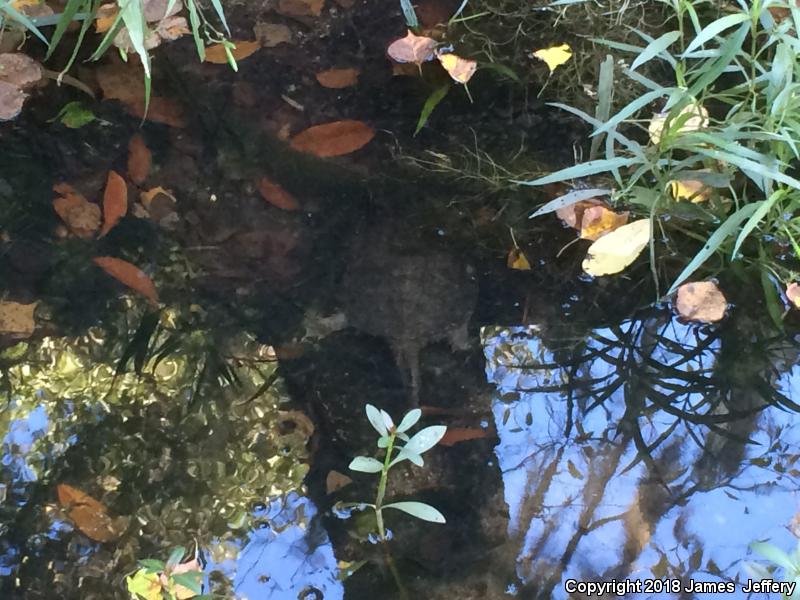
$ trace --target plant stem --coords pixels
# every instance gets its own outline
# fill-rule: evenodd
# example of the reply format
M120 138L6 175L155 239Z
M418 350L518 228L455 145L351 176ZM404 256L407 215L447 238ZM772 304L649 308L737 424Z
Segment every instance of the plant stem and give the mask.
M389 471L394 442L396 437L393 431L390 435L380 479L376 497L375 505L376 519L380 537L382 541L386 541L385 531L381 509L385 494L388 478L388 471Z

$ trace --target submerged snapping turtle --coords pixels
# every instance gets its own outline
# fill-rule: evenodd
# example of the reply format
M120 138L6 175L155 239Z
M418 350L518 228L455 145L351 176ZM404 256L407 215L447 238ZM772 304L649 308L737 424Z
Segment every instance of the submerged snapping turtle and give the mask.
M467 329L477 298L477 285L470 269L457 256L442 249L426 247L415 244L410 245L396 233L392 236L384 236L378 233L362 239L351 258L344 279L343 301L349 324L364 333L385 338L391 346L397 363L411 389L413 404L418 404L420 380L419 357L421 350L433 342L447 339L453 349L467 349Z

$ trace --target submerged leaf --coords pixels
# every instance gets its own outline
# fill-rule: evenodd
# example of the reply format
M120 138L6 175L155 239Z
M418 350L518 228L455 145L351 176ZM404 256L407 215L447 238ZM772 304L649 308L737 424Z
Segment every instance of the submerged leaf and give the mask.
M261 44L257 41L238 41L232 42L235 46L230 49L230 53L236 61L240 61L252 55L261 48ZM225 44L216 44L205 49L205 62L216 64L228 64L229 60Z
M333 89L340 89L354 86L357 82L360 71L355 68L333 68L317 73L315 77L319 84L323 87Z
M290 146L295 150L312 154L319 157L334 157L352 153L369 143L375 135L375 131L364 122L353 120L342 120L311 127L297 134L290 142Z
M649 243L651 236L651 224L649 219L641 219L623 226L595 241L588 249L587 256L582 263L582 267L585 272L593 276L600 276L618 273L623 270L633 262Z
M53 200L54 210L64 222L71 233L76 236L85 239L91 238L100 227L101 219L101 211L98 205L90 202L67 183L55 184L53 190L63 195Z
M257 188L262 198L274 206L286 211L298 211L301 207L298 201L278 184L273 182L263 175L257 182Z
M152 154L141 134L135 134L128 143L128 158L127 165L129 179L138 185L142 185L149 175L152 163Z
M512 247L507 256L507 268L526 271L531 270L531 266L527 258L520 248L516 247Z
M33 333L36 326L34 315L35 310L38 303L24 304L11 301L0 301L0 335L6 335L15 338L29 338Z
M127 525L127 521L123 519L112 519L107 513L106 507L101 503L78 489L66 484L58 484L57 491L59 503L65 510L68 516L85 535L95 541L102 542L112 541L120 537Z
M489 437L490 433L488 430L475 428L454 428L450 427L440 441L440 445L445 446L452 446L458 443L479 439L483 439Z
M98 237L103 237L127 214L128 198L127 184L121 176L114 171L110 171L107 178L107 182L104 194L103 207L104 222Z
M721 320L725 315L728 303L726 299L715 282L711 281L686 283L678 288L674 304L677 312L680 316L688 320L711 323Z
M92 260L96 264L112 277L130 288L146 297L154 306L158 306L158 296L151 279L136 266L124 260L112 257L97 257Z

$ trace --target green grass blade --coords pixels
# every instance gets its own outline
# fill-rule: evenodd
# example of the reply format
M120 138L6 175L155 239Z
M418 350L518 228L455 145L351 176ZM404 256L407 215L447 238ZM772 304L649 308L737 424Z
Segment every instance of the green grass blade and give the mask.
M705 148L696 148L697 152L718 160L729 162L743 170L755 183L759 184L760 182L754 179L750 174L755 173L763 177L776 181L800 190L800 181L786 174L754 161L731 153Z
M768 270L762 267L761 272L761 281L768 313L771 319L778 329L782 331L784 330L782 305L777 287L771 278ZM761 248L761 261L767 261L766 257Z
M731 260L736 260L741 246L750 234L759 224L772 208L777 201L783 197L787 192L784 188L773 193L767 200L755 203L759 206L744 226L738 236L731 256Z
M436 106L442 101L449 91L452 85L448 82L433 91L426 100L421 111L417 125L414 134L416 136L426 123Z
M700 76L692 83L687 93L688 97L695 97L710 87L731 63L736 55L741 50L742 45L750 30L749 23L744 23L740 28L720 49L721 55L710 67L699 69Z
M603 196L607 196L611 194L611 189L586 189L576 190L556 198L548 202L529 216L530 219L554 212L564 207L574 203Z
M218 0L211 0L212 5L217 15L225 29L228 36L231 36L230 31L221 2Z
M75 43L70 57L67 63L61 71L62 74L66 73L71 68L75 61L79 52L86 34L94 21L96 14L102 0L91 0L90 8L90 12L85 20L82 22L78 37Z
M630 166L640 161L636 158L617 157L611 160L599 160L591 161L579 164L572 167L566 168L537 179L528 181L512 180L513 183L530 186L538 186L587 176L610 171L616 168L620 168Z
M745 13L735 13L718 19L706 26L691 42L682 55L684 57L707 42L711 40L722 32L737 25L750 20L750 15Z
M187 0L191 27L193 36L199 57L201 61L205 61L205 47L203 41L200 36L200 21L196 5L195 4L195 0Z
M657 99L675 92L675 88L664 88L659 90L654 90L644 94L628 104L609 120L601 127L593 132L592 137L607 132L618 125L641 109Z
M672 294L683 283L718 250L723 243L738 229L742 222L749 218L758 207L759 202L746 205L731 215L709 238L704 246L694 257L673 283L667 295Z
M631 71L635 71L640 66L646 63L666 51L666 49L679 39L681 35L679 31L672 31L666 33L654 40L639 54L630 67ZM667 55L674 62L672 56L667 53Z
M68 0L61 15L54 31L51 37L50 44L44 60L48 60L58 45L66 30L79 10L84 9L87 11L91 11L92 0Z
M122 26L122 18L121 13L118 13L113 23L96 49L88 60L93 61L98 60L112 44L115 37Z
M598 102L595 112L595 116L598 122L602 123L609 120L613 97L614 71L614 61L612 55L607 55L605 60L601 63L598 81L598 86L597 90ZM591 160L595 159L601 142L600 136L592 139L590 150L589 159Z
M46 46L50 45L47 39L29 18L15 9L6 1L2 1L0 4L0 11L6 14L13 20L18 22L43 42Z
M413 6L410 0L400 0L401 7L407 26L412 29L416 29L420 26Z
M143 4L137 0L127 0L125 3L120 5L120 15L124 24L128 31L132 46L140 58L143 66L146 79L150 77L150 62L149 55L145 46L145 37L148 32L147 25L143 11Z

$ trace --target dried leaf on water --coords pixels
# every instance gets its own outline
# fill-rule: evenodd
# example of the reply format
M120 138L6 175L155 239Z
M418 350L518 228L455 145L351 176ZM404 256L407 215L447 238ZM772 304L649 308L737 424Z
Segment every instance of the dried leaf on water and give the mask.
M334 470L331 470L326 477L326 494L329 495L349 485L353 480L346 475Z
M315 77L321 86L333 89L340 89L354 86L357 82L360 71L355 68L333 68L317 73Z
M558 67L569 61L572 56L572 51L569 45L565 44L541 49L534 51L532 55L546 63L551 73Z
M471 440L481 439L489 437L490 433L488 430L476 428L456 428L448 427L446 432L439 442L440 445L447 446L452 446L459 443Z
M299 211L301 207L298 201L278 184L273 182L266 177L261 176L257 183L257 187L260 194L266 201L280 209L288 211Z
M9 301L0 301L0 335L6 335L11 337L20 339L30 337L34 332L36 325L34 315L35 310L38 303L25 304Z
M527 258L520 248L516 247L512 247L507 256L507 267L513 269L526 271L531 270L531 266Z
M354 152L367 144L373 139L375 132L371 127L361 121L351 120L342 120L311 127L299 133L291 140L290 145L294 150L309 153L319 157L332 157L344 155Z
M186 123L182 106L175 100L171 98L155 96L151 97L147 112L145 115L145 102L143 96L125 103L126 108L128 113L139 118L145 118L147 121L160 123L177 128L182 128L186 126Z
M119 538L127 526L127 519L121 518L113 519L108 515L106 507L101 503L78 489L66 484L58 484L57 491L59 503L64 509L69 517L81 532L94 541L103 542L109 542Z
M631 264L648 245L651 237L651 224L649 219L640 219L617 229L595 241L588 249L587 255L582 264L583 269L588 275L599 276L618 273Z
M292 17L319 17L324 6L324 0L279 0L276 12L282 15Z
M619 214L603 206L593 206L585 209L582 215L580 237L586 239L594 241L626 224L629 216L627 212Z
M103 237L127 214L128 202L128 196L127 185L124 179L114 171L110 171L108 174L103 203L103 226L98 237Z
M230 51L236 61L240 61L252 55L261 48L261 44L257 41L234 41L235 46ZM205 62L216 64L228 64L228 57L223 44L216 44L205 49Z
M128 287L146 297L154 306L158 306L158 297L157 292L150 278L136 266L124 260L112 257L97 257L92 260L109 275Z
M85 239L93 237L100 227L101 221L101 211L98 205L90 202L67 183L55 184L53 190L62 195L53 200L53 208L73 235Z
M152 154L141 134L135 134L130 140L128 146L128 160L127 162L128 176L135 184L140 185L147 179L152 165Z
M406 36L391 43L387 49L388 56L393 60L400 63L411 63L419 65L434 58L437 42L433 39L428 37L415 35L409 30Z
M571 203L556 210L556 214L559 219L568 226L581 231L583 215L586 210L594 206L604 206L605 204L600 200L591 199Z
M678 288L674 303L675 309L680 316L688 320L711 323L721 320L725 315L728 304L727 300L715 282L711 281L686 283Z
M471 78L477 70L477 61L466 59L451 53L444 53L437 56L442 66L448 73L454 81L465 85Z

